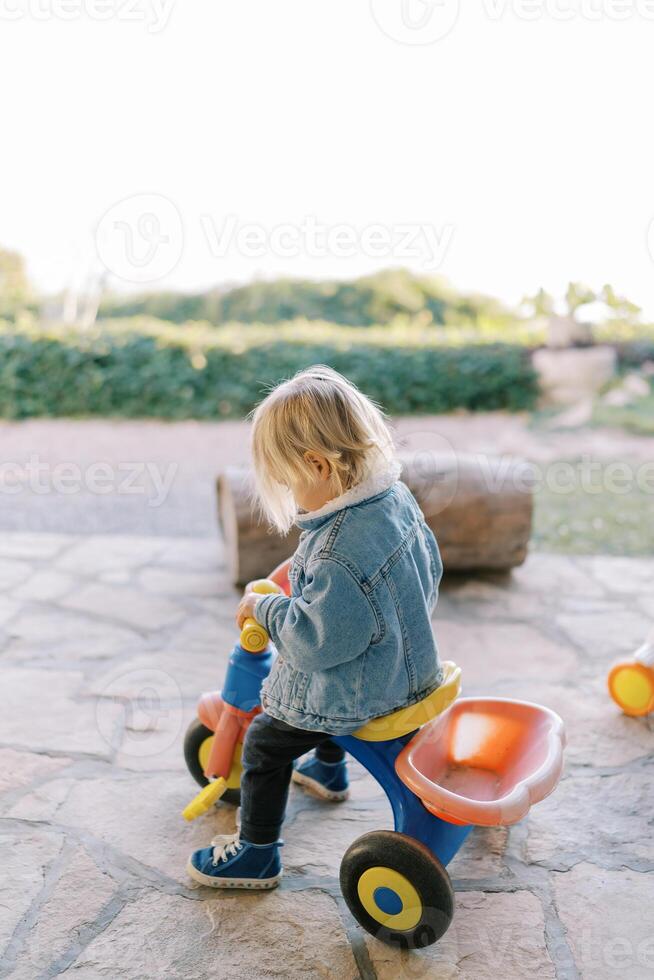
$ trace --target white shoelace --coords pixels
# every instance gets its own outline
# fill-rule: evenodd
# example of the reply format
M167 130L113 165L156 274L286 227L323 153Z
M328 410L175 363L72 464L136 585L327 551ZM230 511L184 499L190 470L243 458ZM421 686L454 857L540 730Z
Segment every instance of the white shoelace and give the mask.
M219 835L212 839L211 844L213 847L213 858L212 862L213 866L217 865L219 861L225 862L231 857L235 856L243 847L239 839L239 833L231 835Z

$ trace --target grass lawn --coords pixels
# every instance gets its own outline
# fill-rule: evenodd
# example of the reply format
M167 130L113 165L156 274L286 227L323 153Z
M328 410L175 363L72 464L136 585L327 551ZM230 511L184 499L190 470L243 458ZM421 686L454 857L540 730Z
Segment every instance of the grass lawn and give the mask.
M593 425L617 427L639 434L648 435L654 435L654 392L647 397L642 398L630 405L622 407L614 407L598 404L594 409L592 419Z
M536 492L532 544L535 549L570 554L612 554L638 556L654 554L654 464L646 471L642 461L625 462L640 479L615 480L615 472L608 469L612 464L602 464L593 477L591 485L584 486L582 480L569 479L570 489L565 492L556 492L551 481L546 479ZM561 474L579 473L582 466L581 460L564 460L550 465L547 472L552 473L552 467L559 467ZM619 494L612 489L615 485L621 485Z

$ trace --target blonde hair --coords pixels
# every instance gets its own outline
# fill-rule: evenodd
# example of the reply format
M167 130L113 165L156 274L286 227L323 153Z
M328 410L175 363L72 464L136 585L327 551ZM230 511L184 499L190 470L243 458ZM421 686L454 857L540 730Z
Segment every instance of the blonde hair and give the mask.
M382 411L341 374L324 365L315 365L278 384L253 412L252 447L256 484L255 489L260 507L275 528L286 534L299 511L290 488L303 481L310 483L315 477L307 456L311 454L323 455L330 464L330 478L335 497L361 482L376 465L395 458L392 437Z

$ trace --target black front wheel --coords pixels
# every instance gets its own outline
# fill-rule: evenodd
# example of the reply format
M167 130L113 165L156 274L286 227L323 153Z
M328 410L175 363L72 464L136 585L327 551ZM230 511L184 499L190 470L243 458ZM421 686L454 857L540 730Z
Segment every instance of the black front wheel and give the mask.
M411 837L392 831L374 831L359 837L346 852L340 865L340 886L348 907L361 926L378 939L404 949L422 948L437 942L444 934L452 921L454 910L454 895L448 873L436 856L424 845Z
M197 783L201 786L207 785L209 781L204 774L204 766L209 753L214 736L214 732L203 724L197 717L192 721L187 730L184 741L184 757L189 771ZM237 806L240 804L240 790L236 788L228 788L221 797L221 801Z

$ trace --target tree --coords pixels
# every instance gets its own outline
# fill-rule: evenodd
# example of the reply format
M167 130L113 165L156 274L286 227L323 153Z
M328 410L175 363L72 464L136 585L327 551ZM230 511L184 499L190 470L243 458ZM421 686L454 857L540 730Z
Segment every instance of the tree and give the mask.
M533 316L538 317L544 316L548 317L554 315L555 305L555 301L553 297L541 287L536 294L524 298L521 305L526 306Z
M569 316L574 318L577 310L582 306L596 301L597 295L595 291L582 284L573 282L569 282L565 295L565 299Z
M602 289L599 295L599 299L605 303L615 318L630 321L635 320L641 312L641 308L623 296L617 295L610 284L605 284Z

